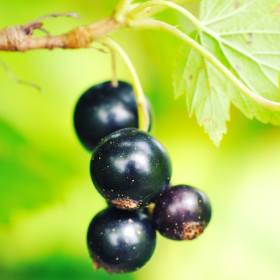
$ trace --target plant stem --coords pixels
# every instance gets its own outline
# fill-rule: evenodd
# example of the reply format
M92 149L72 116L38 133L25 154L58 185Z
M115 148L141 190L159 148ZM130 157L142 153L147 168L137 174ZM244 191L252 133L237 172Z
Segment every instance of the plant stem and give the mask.
M264 98L247 88L239 79L235 77L233 73L223 65L220 61L201 45L184 33L176 28L166 23L159 21L151 19L145 19L141 20L134 21L132 20L128 20L127 23L131 28L140 30L147 29L162 31L166 32L174 36L183 41L192 47L206 59L222 73L237 89L247 97L255 102L260 105L271 110L280 111L280 103L270 101Z
M122 22L124 19L125 15L127 12L130 5L133 0L120 0L120 1L116 7L114 15L114 19L118 22Z
M150 13L149 12L149 17L151 17L167 9L169 7L165 6L160 6L162 7L154 7ZM171 0L170 2L177 4L186 4L195 2L199 2L202 0Z
M185 16L192 22L193 22L196 27L200 30L204 29L203 28L203 26L201 22L194 16L188 11L182 7L176 4L169 1L149 1L142 4L141 4L131 11L129 12L128 16L132 17L130 18L134 18L138 15L137 14L141 12L145 9L149 7L156 6L163 6L174 9L175 10L181 13Z
M132 83L134 90L135 93L138 110L138 115L139 129L141 129L145 131L148 131L149 123L149 116L146 103L145 97L139 78L135 69L131 61L125 52L114 40L109 37L104 37L99 39L98 40L98 41L120 55L129 71L132 79Z
M51 50L55 48L72 49L84 48L88 48L92 42L99 38L103 37L119 29L126 27L125 23L117 23L113 17L109 17L96 22L89 25L84 26L80 26L76 28L65 34L59 36L55 36L33 37L32 32L27 34L25 29L32 26L33 30L39 28L34 26L34 21L32 21L23 25L11 26L0 30L0 51L8 51L25 52L32 49L42 49L46 48ZM42 24L39 24L40 28L42 27Z
M116 58L116 53L114 49L113 49L108 45L106 46L110 49L112 61L112 78L111 85L114 87L118 87L117 69Z
M112 50L111 52L112 60L112 86L114 87L118 87L117 69L115 68L117 68L116 65L116 55L115 51Z
M92 42L117 30L127 27L125 21L128 11L135 5L131 5L132 0L121 0L117 6L114 15L112 16L93 23L86 26L80 26L66 33L59 36L55 36L33 37L32 34L35 29L42 29L43 24L40 21L45 18L63 15L75 17L79 17L74 13L56 14L44 16L40 18L29 22L22 25L10 26L6 28L0 29L0 51L26 52L27 51L37 49L52 49L56 48L71 49L88 48ZM196 1L198 0L172 0L175 2L187 2ZM154 11L148 15L150 16L161 11Z

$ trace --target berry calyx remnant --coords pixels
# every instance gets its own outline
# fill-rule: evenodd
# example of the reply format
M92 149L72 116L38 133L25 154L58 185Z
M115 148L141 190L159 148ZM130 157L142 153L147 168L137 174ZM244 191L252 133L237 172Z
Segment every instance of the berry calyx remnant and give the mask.
M167 189L157 201L153 213L153 221L155 229L159 231L164 236L170 239L177 240L191 240L198 237L204 230L210 221L211 217L211 206L208 198L205 193L195 188L185 185L178 185Z

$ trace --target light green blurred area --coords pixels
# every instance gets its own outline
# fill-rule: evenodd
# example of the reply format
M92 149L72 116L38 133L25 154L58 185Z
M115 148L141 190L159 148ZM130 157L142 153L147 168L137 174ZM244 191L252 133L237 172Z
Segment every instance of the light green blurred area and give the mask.
M0 53L0 57L19 78L39 84L44 90L43 94L38 93L35 89L17 84L9 78L6 72L0 67L0 280L43 279L162 279L219 280L280 279L280 202L280 178L279 174L280 152L280 128L248 120L232 107L231 113L232 119L220 148L216 148L193 118L189 120L184 97L174 101L172 87L172 68L180 42L170 36L158 32L122 30L112 35L128 53L138 72L144 89L154 107L155 119L153 134L168 148L173 164L173 184L186 183L201 189L207 193L211 200L213 209L213 217L209 226L197 240L186 242L174 242L159 236L155 253L150 262L136 274L110 276L101 271L94 273L88 256L85 239L88 224L95 213L105 207L105 203L93 187L89 174L90 154L83 149L76 138L72 125L73 108L80 94L88 87L111 78L110 55L101 53L93 49L75 50L32 51L25 53ZM88 24L110 15L117 1L106 0L102 1L91 0L67 1L2 0L0 7L0 28L10 25L20 24L49 13L69 12L78 11L82 19L60 18L44 20L44 27L54 34L60 34L82 24ZM157 16L175 25L179 24L185 31L191 31L193 27L174 12L168 11ZM129 75L122 62L118 59L118 76L129 82ZM198 3L187 4L191 12L198 16Z

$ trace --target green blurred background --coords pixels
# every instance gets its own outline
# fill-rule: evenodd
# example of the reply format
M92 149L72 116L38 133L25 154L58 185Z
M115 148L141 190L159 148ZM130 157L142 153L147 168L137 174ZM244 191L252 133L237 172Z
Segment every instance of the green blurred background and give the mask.
M139 74L144 90L154 107L155 123L152 133L167 147L173 162L173 184L185 183L198 187L207 193L211 200L213 208L213 218L205 233L196 240L188 242L174 242L158 236L156 252L150 262L137 273L121 275L107 275L104 271L93 272L92 263L88 256L85 240L87 227L92 217L106 205L92 185L89 174L90 154L83 149L75 136L72 124L73 109L79 96L88 87L111 78L110 55L101 53L93 49L79 50L30 51L26 53L0 53L0 59L7 63L17 77L39 84L44 90L43 94L38 93L35 89L17 84L9 78L6 72L0 67L0 280L91 279L144 279L237 280L280 279L280 178L279 174L280 150L280 128L248 120L232 106L231 111L231 121L228 125L228 132L219 149L215 147L194 118L189 119L184 97L174 101L172 87L172 69L180 42L168 35L152 31L139 31L121 30L112 36L120 43L130 56ZM62 33L82 24L88 24L111 14L118 0L70 0L66 1L2 0L0 7L0 28L23 23L49 13L78 11L83 20L67 18L46 19L44 27L53 35ZM157 16L175 25L179 24L188 33L194 27L173 11L167 11ZM129 81L130 77L122 62L118 59L118 72L120 79ZM199 2L185 5L192 12L198 16Z

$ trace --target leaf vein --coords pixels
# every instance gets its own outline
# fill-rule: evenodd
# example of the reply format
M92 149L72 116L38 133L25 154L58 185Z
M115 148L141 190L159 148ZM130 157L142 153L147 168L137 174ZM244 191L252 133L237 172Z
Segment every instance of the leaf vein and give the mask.
M280 31L266 30L268 31L254 30L256 31L252 30L240 30L242 31L226 32L216 33L217 35L222 36L226 36L244 34L257 34L274 35L280 35Z
M216 18L207 22L205 22L205 25L209 25L217 22L228 18L233 16L239 13L247 8L255 2L258 0L252 0L252 1L244 5L240 8L235 10L235 11L228 14L224 16Z
M224 44L236 51L243 55L248 57L249 58L253 61L257 63L277 71L279 71L280 70L276 67L272 65L265 63L262 61L256 58L249 53L245 51L244 51L227 41L221 38L220 42L221 41ZM216 39L217 41L217 36ZM209 35L211 35L210 33Z
M211 14L216 7L218 0L216 0L216 4L215 2L212 7L208 12L204 18L201 22L205 22Z
M242 94L240 95L243 100L244 103L243 103L245 106L248 113L249 115L250 111L250 110L247 103L246 97ZM226 54L222 44L221 43L220 41L219 44L219 45L222 52L228 63L231 64L231 63L228 58ZM229 97L230 99L230 96Z

